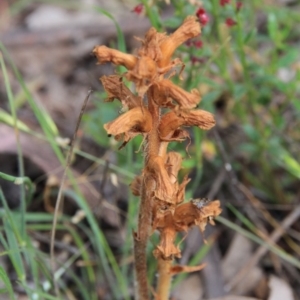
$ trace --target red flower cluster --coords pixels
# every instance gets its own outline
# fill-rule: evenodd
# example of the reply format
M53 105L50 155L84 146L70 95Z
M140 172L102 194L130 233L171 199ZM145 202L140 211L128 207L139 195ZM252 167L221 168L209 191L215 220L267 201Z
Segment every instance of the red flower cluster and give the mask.
M204 9L203 8L199 8L196 13L196 15L199 19L200 24L203 26L205 26L209 21L210 20L208 15Z
M221 6L225 6L225 5L230 3L230 0L220 0L220 4Z
M187 47L191 47L193 46L198 49L202 48L203 47L203 43L202 40L197 40L191 41L193 40L187 40L185 43L185 44Z
M238 23L236 21L231 18L227 18L225 22L228 27L231 27L236 25Z
M243 3L240 1L239 0L236 4L236 11L239 12L242 7Z
M133 12L139 15L140 14L141 14L144 8L144 6L141 2L141 4L139 4L133 8L132 12Z

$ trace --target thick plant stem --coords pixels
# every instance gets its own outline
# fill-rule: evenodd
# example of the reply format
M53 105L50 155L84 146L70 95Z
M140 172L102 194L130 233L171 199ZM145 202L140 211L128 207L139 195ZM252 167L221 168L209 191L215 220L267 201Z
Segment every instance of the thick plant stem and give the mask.
M171 275L170 269L172 265L172 260L165 260L159 257L158 262L158 278L157 293L158 299L163 300L167 300L169 299L169 295L171 283L172 273Z
M137 233L134 238L134 248L135 266L137 287L136 294L136 300L144 300L149 299L149 292L147 278L147 264L146 249L151 225L152 209L152 199L153 197L147 176L147 164L152 157L158 155L159 147L159 141L158 130L160 111L159 113L159 108L154 101L155 90L151 87L147 93L148 99L148 109L152 117L153 127L147 138L147 145L145 151L145 159L144 178L141 189L141 200L139 212L138 225Z

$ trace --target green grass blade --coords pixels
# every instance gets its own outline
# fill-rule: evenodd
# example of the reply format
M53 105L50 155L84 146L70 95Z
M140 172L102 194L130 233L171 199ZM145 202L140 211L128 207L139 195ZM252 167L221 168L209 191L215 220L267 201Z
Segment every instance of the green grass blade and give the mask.
M19 128L18 130L17 123L17 118L16 109L14 103L14 99L11 88L9 80L9 77L7 72L5 63L1 51L0 54L0 61L1 69L3 74L6 91L12 116L13 124L13 125L15 129L15 135L17 143L18 165L18 171L20 176L24 178L24 164L22 150L20 143ZM25 188L23 184L20 184L19 188L20 188L20 200L21 222L21 234L24 239L25 236L25 219L26 205Z
M14 121L13 116L8 113L2 109L0 107L0 122L4 123L10 126L14 126ZM15 124L18 129L25 132L29 132L30 130L28 126L21 121L19 120L17 120L16 124Z
M300 164L283 148L278 151L278 157L279 161L278 161L280 165L290 173L299 179L300 179Z
M284 260L290 263L296 267L300 269L300 261L285 252L276 246L269 244L268 243L252 233L246 230L226 219L220 216L219 215L216 219L221 223L239 233L253 241L260 245L265 247L280 257Z
M117 31L118 49L123 52L126 52L126 44L124 36L122 31L119 25L111 14L107 11L97 6L95 6L94 9L102 14L106 16L111 20L112 20L115 26Z
M24 92L27 98L27 100L42 129L45 134L47 140L50 144L52 148L62 165L64 165L64 157L55 140L55 137L59 134L56 126L49 116L46 111L41 109L35 102L21 75L3 44L0 41L0 50L4 53L12 68L16 77Z
M4 267L0 266L0 277L5 285L6 287L7 293L8 293L11 300L15 300L16 299L14 295L13 289L9 278L8 278L7 274L3 268Z
M93 233L96 244L97 250L103 267L106 275L109 281L108 283L111 285L111 289L117 299L119 299L121 295L125 299L130 299L129 297L128 288L126 280L122 274L113 254L109 246L103 233L99 227L96 220L87 203L83 198L76 194L72 191L65 191L65 193L75 199L79 207L85 212L87 220L89 223ZM108 262L109 262L112 268L118 283L118 289L116 289L116 285L114 284L114 280L111 273Z

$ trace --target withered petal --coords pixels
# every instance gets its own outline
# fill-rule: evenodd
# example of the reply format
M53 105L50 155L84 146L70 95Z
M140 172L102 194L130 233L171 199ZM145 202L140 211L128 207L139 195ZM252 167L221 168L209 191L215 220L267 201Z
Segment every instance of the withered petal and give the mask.
M184 120L183 126L196 126L200 128L201 129L207 130L211 128L215 125L215 122L214 115L209 112L202 110L198 109L200 110L177 110L175 111L176 115Z
M200 218L212 218L216 217L221 214L222 210L220 206L220 202L219 200L215 200L208 203L204 206L198 209L200 212Z
M111 62L116 65L122 65L125 67L129 70L134 69L132 68L136 65L137 59L138 58L130 54L124 53L120 51L101 45L103 46L97 46L93 49L93 53L96 57L99 63L102 64L107 62Z
M133 195L138 196L142 195L141 194L141 190L143 175L138 175L140 176L135 176L131 184L130 183L130 188L133 194Z
M177 180L178 173L182 166L181 167L182 161L182 157L179 153L174 151L171 151L167 153L166 162L166 168L171 181L174 183L178 181Z
M203 110L174 110L167 113L162 117L160 122L159 129L160 139L164 140L172 138L174 131L178 129L181 126L196 126L202 129L208 130L215 125L215 120L213 114Z
M121 115L116 119L108 123L104 124L104 127L108 134L111 135L116 136L124 133L125 134L129 132L138 133L148 133L152 128L152 118L150 113L146 107L136 107Z
M179 186L176 194L176 203L178 204L182 203L185 199L184 198L185 194L185 190L186 186L190 181L192 179L188 178L188 174L187 176L186 174L183 180Z
M173 218L174 218L174 222L176 225L178 229L178 231L185 230L190 227L194 226L199 217L199 212L195 206L190 202L188 202L180 205L176 207Z
M184 21L184 23L171 35L167 38L161 41L160 48L163 56L162 57L158 62L159 67L163 67L169 64L171 57L178 46L179 46L187 40L196 36L200 34L201 30L200 25L195 16L188 16Z
M164 79L160 81L155 83L160 93L161 94L167 96L165 97L170 97L179 104L180 107L185 108L194 108L200 102L201 98L199 92L195 89L190 92L190 93L181 88L173 83L169 80L168 79Z
M176 231L173 227L169 226L163 229L160 233L160 241L159 245L155 248L154 255L157 257L161 257L165 259L168 259L174 257L181 257L181 252L178 246L175 246L174 242L176 237Z
M157 66L155 62L150 58L146 56L141 56L143 57L139 57L133 69L126 74L126 78L130 81L134 82L136 86L136 90L139 96L143 96L154 81L157 75Z
M163 115L160 122L159 128L159 134L161 139L168 139L172 137L174 131L182 125L184 124L184 119L181 118L177 116L173 110Z
M147 56L151 58L151 59L155 61L159 60L162 56L161 50L160 48L160 44L165 38L166 40L166 34L157 32L157 30L153 27L149 29L145 35L145 36L144 40L141 40L143 44L143 46L139 49L138 54L138 56Z
M100 79L102 83L104 88L108 94L108 98L107 100L108 102L112 101L116 98L117 99L122 103L123 107L127 107L130 109L135 108L133 107L141 106L142 102L142 101L141 97L134 95L129 89L123 82L121 76L115 75L111 75L109 76L102 76Z
M172 266L170 270L171 274L175 275L176 274L185 272L188 273L198 271L203 269L206 265L206 263L203 263L203 264L196 266L186 266L178 265Z
M154 192L156 197L161 200L172 203L173 196L175 192L174 188L175 188L170 179L166 169L165 166L165 162L164 162L162 157L152 155L154 156L149 157L148 159L147 168L148 172L152 173L156 183L156 188Z

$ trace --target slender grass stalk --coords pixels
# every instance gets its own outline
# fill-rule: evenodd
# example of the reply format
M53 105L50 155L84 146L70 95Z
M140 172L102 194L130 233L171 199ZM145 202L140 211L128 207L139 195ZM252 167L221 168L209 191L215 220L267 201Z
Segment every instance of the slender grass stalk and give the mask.
M2 71L4 78L5 85L10 107L11 112L13 119L13 123L15 134L17 147L18 161L18 168L19 176L23 178L25 173L24 168L24 164L22 150L20 143L20 133L19 129L17 125L18 121L17 120L17 116L14 103L14 99L9 81L9 80L6 68L3 57L1 51L0 54L0 62ZM21 222L21 233L23 240L25 237L25 232L26 228L25 223L26 201L25 190L24 183L23 185L21 181L19 186L20 190L20 196L21 194L20 200Z
M52 269L53 273L55 272L55 261L54 244L56 229L56 227L58 219L59 210L61 203L62 195L64 187L64 183L67 176L68 169L71 163L71 159L73 154L73 149L80 123L81 119L87 103L92 92L91 90L87 93L87 97L86 97L79 116L74 133L73 139L71 141L70 151L68 153L66 165L62 178L61 183L57 197L53 221L53 226L51 234L51 240L50 253ZM54 284L57 295L59 295L59 290L57 282L55 278L54 279Z

